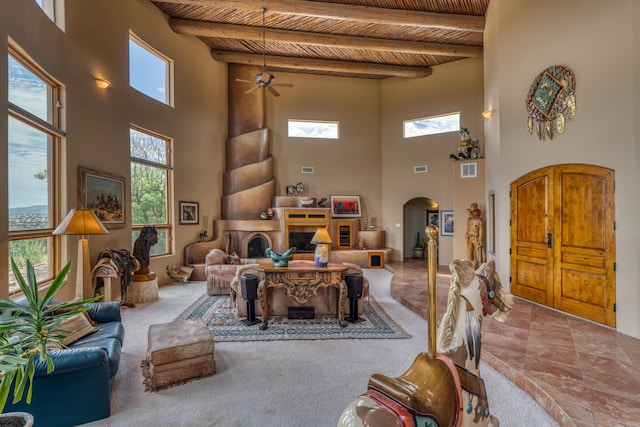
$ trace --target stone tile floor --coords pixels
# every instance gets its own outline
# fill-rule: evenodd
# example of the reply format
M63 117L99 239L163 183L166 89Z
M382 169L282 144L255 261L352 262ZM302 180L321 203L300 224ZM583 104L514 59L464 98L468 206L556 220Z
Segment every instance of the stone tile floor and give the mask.
M504 324L486 316L482 326L483 348L482 359L524 390L546 409L561 426L640 426L640 373L637 366L640 361L640 341L609 328L517 298ZM393 273L391 292L395 299L426 319L428 315L427 260L408 260L390 263L385 267ZM439 266L437 280L437 318L439 323L446 307L446 297L450 279L448 267Z

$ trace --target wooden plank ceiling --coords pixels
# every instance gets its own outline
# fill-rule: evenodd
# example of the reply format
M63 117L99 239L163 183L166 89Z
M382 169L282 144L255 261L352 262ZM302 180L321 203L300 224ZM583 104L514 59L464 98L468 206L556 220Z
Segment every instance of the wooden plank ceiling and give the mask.
M176 33L196 36L210 47L213 59L230 63L262 65L264 60L269 71L281 71L378 79L390 77L424 77L430 75L432 66L482 55L484 16L490 0L324 0L320 1L298 0L151 0L153 4L169 17L169 24Z

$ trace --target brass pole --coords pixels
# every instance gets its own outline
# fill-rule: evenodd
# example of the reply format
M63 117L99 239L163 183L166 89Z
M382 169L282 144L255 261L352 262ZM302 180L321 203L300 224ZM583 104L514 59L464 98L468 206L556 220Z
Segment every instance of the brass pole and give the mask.
M437 246L436 239L440 233L438 227L430 225L425 228L425 233L429 239L427 244L428 256L428 293L429 297L428 316L429 329L428 340L428 356L433 360L436 356L436 291L437 269Z

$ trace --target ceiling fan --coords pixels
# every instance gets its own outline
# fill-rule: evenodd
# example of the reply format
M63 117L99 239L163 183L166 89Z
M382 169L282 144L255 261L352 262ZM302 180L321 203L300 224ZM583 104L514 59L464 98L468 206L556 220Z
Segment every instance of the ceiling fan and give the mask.
M267 71L265 56L266 57L265 23L266 7L262 9L262 53L263 59L261 72L256 73L253 77L253 81L241 79L236 79L236 81L248 83L255 83L256 86L246 91L245 94L252 92L260 88L266 88L269 92L275 96L280 96L280 93L274 89L274 86L289 87L293 87L292 83L283 83L275 82L275 77Z

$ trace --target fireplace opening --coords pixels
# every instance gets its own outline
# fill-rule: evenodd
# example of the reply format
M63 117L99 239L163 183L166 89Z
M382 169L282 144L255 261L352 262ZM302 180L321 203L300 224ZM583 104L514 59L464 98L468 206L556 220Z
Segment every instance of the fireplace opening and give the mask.
M270 246L267 240L264 236L260 235L255 235L249 240L247 248L247 258L259 258L266 257L266 249Z
M315 232L295 232L289 231L289 237L288 248L296 247L296 252L311 253L315 252L315 244L310 243L312 239Z

